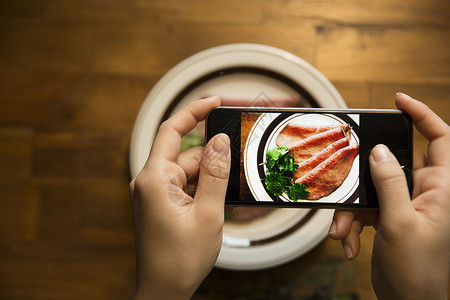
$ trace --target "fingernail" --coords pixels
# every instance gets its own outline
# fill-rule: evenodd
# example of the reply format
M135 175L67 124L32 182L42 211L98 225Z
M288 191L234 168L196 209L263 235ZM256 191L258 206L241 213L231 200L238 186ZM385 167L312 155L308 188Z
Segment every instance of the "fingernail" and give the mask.
M220 99L218 96L209 96L202 99L202 100L206 101Z
M397 159L395 157L386 146L381 144L374 147L371 153L371 155L374 161L378 163L381 162L393 161Z
M401 92L398 92L397 91L396 96L402 96L410 99L414 99L412 97L406 94Z
M336 232L336 223L333 219L333 221L330 227L329 232L328 234L330 235L334 235Z
M344 246L344 251L345 257L348 261L349 260L353 257L353 254L351 249L347 244L345 245Z
M230 142L229 137L225 134L220 134L215 137L214 138L212 145L213 150L217 153L220 154L226 155L229 153L230 149Z

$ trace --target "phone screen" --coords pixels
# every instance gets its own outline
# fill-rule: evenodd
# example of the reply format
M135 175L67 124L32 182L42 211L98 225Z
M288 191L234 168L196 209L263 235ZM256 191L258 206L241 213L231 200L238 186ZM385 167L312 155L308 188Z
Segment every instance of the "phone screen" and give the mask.
M226 204L244 206L301 207L353 207L374 208L378 207L376 193L371 180L368 159L372 148L379 143L386 144L396 156L404 168L409 183L411 186L412 152L412 126L408 116L398 111L380 112L304 110L292 110L286 109L276 110L220 108L209 114L207 126L207 137L222 131L231 137L232 165Z

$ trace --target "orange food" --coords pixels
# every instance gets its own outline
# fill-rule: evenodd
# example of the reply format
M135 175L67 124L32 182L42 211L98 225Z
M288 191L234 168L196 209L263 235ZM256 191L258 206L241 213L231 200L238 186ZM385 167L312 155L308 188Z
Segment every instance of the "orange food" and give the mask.
M308 200L316 200L329 195L341 185L350 171L354 159L359 153L359 146L348 146L339 150L330 157L320 164L310 172L295 181L297 183L301 183L305 185L310 193Z
M303 176L311 171L317 166L332 155L338 150L349 145L349 138L343 138L326 147L325 149L317 153L310 158L298 164L298 168L293 178L294 181Z
M277 146L286 146L294 158L294 160L298 167L293 177L293 182L305 185L310 193L308 200L316 200L329 195L342 185L349 173L352 167L355 158L359 152L359 146L350 144L350 134L351 128L349 124L321 126L305 126L294 122L290 122L281 130L276 139Z

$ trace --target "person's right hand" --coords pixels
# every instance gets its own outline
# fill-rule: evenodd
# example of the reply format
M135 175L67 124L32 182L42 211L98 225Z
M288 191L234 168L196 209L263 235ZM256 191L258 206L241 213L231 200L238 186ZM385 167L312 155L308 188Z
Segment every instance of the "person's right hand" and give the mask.
M412 196L409 194L404 174L397 160L387 147L379 145L373 149L370 158L371 172L379 200L380 211L345 210L336 211L330 230L330 236L335 239L341 239L347 259L354 259L359 253L359 236L364 226L373 225L377 230L374 241L372 257L372 285L379 299L447 299L450 264L450 127L424 104L403 94L396 94L396 106L410 115L417 129L429 141L428 156L416 152L414 159L414 180Z

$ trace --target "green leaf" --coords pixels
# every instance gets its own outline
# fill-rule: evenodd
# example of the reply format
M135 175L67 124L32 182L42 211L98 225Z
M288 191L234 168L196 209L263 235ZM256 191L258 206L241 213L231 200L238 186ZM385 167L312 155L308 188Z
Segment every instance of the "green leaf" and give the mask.
M300 199L306 199L309 197L310 193L307 189L307 187L301 183L295 183L294 185L290 186L286 192L289 198L292 200L296 201Z
M309 193L304 185L299 183L292 185L292 179L298 167L288 149L286 146L281 146L267 151L265 164L266 166L266 176L264 180L267 190L271 193L276 196L286 193L291 200L305 199L309 197Z
M274 195L277 196L281 195L284 191L287 185L291 183L292 178L283 175L278 173L268 173L265 178L265 182L267 190Z
M279 170L280 161L282 161L284 156L288 154L288 150L287 147L283 146L282 147L278 147L267 151L266 156L266 162L264 163L269 171L270 172L278 172Z
M290 177L291 176L294 174L298 167L298 166L299 165L295 164L293 156L291 154L287 154L280 158L279 169L282 172L287 172L291 173Z

